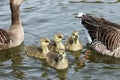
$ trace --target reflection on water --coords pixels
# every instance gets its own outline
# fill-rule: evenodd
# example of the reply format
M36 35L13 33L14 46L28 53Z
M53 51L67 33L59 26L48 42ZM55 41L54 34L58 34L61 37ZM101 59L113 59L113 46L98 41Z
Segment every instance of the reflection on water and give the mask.
M107 56L104 56L98 53L93 50L92 53L91 57L90 55L90 60L91 62L100 63L113 64L119 64L120 62L120 58L116 58Z
M75 59L79 59L79 58L82 53L82 51L74 51L76 52L69 51L71 54Z
M39 45L39 44L35 42L38 42L39 38L43 37L47 37L51 39L53 38L54 33L58 32L62 33L66 37L65 38L70 35L73 30L77 30L81 32L80 37L80 39L84 46L86 45L87 41L87 39L84 30L85 30L78 19L74 18L75 14L79 12L83 12L91 14L95 16L103 17L108 20L120 23L119 15L120 7L119 9L120 4L120 0L25 0L21 7L21 16L23 24L25 31L25 39L24 41L25 45L30 45L34 44ZM72 52L66 52L66 56L68 59L70 64L67 70L63 70L61 71L51 68L45 61L27 56L25 52L24 51L24 44L16 48L10 49L4 51L0 51L0 79L3 80L105 80L103 79L110 80L120 80L120 59L112 58L114 57L103 56L97 53L92 50L90 55L85 54L84 51ZM10 15L9 6L8 4L9 0L0 0L0 27L7 28L9 27L10 21ZM84 50L88 49L89 51L89 48L84 48Z
M73 3L103 3L110 4L119 3L120 1L120 0L71 0L68 2Z
M13 48L0 51L0 65L1 63L0 68L4 68L3 69L5 68L6 70L9 69L7 70L12 69L12 71L10 71L10 75L11 73L14 77L19 78L23 78L24 73L15 67L23 65L22 64L23 56L22 58L21 53L25 52L24 51L24 44L23 42L20 46ZM4 63L10 60L11 62L12 63L7 63L11 65L7 65ZM2 73L4 73L3 71Z
M20 53L23 53L24 49L24 44L23 42L20 46L13 48L0 51L0 62L4 62L10 60L10 58L12 62L12 66L16 66L21 65L22 57Z
M66 80L68 71L68 69L64 70L57 70L58 76L60 80Z

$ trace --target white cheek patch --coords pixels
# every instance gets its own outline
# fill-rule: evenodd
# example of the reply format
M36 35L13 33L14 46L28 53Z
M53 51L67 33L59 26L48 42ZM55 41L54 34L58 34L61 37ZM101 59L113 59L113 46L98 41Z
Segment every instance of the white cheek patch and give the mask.
M82 17L83 15L87 15L86 14L81 12L82 13L78 13L77 17Z

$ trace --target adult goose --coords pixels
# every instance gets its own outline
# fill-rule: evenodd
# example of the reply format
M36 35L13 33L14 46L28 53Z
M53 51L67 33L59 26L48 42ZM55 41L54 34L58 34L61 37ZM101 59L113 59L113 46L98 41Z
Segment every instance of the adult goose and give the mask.
M112 56L115 57L120 58L120 25L115 23L113 23L104 19L105 18L99 18L91 16L88 14L82 13L80 13L75 17L82 18L82 21L81 22L86 29L87 29L89 34L91 38L90 43L91 41L91 47L100 53L104 55Z
M24 31L22 25L22 21L21 23L19 8L21 4L23 1L24 0L10 0L10 4L11 14L11 25L9 29L8 30L0 29L0 50L6 49L18 46L23 42L24 38Z

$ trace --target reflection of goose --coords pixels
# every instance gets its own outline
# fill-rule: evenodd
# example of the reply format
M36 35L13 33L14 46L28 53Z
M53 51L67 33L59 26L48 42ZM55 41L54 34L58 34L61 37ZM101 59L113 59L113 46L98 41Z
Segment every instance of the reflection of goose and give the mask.
M63 38L63 34L59 33L56 33L54 36L54 41L51 41L52 45L49 46L52 51L57 52L58 52L59 49L65 49L64 45L62 43Z
M47 38L41 38L40 41L40 47L35 47L37 46L30 45L26 47L27 51L27 55L30 56L42 59L46 59L46 55L49 51L48 46L50 44L50 40Z
M65 50L64 49L60 49L58 53L53 52L49 52L47 55L47 59L46 59L48 64L52 67L56 68L57 69L66 69L68 66L68 60L66 58Z
M73 51L77 51L82 50L82 45L79 40L79 32L77 31L73 31L72 35L68 38L66 43L65 44L65 48L68 50Z
M15 47L19 45L23 42L24 38L24 31L22 25L22 23L20 17L19 8L20 4L24 1L22 0L10 0L10 4L11 14L11 20L12 20L10 29L7 31L3 30L5 29L0 29L0 50L10 48Z
M88 31L88 34L89 32L91 38L90 43L92 40L91 46L92 48L104 55L112 56L116 57L120 57L120 25L113 23L108 21L103 18L99 18L93 17L87 14L83 13L79 13L76 17L78 17L82 18L82 23L84 26Z
M24 44L22 42L22 44L14 48L9 49L5 50L1 50L0 53L0 62L2 62L9 61L9 59L12 63L11 62L12 66L17 65L21 65L21 64L23 57L22 58L21 53L24 53Z

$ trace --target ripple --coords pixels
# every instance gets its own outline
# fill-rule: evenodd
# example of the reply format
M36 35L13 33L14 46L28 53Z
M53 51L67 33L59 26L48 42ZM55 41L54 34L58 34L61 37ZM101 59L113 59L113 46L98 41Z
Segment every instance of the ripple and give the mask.
M119 3L120 1L120 0L114 0L110 1L110 0L109 1L105 0L98 0L100 1L92 0L71 0L68 2L73 3L101 3L110 4Z
M85 66L84 66L80 68L76 68L76 62L80 56L81 56L82 52L75 53L66 52L70 65L68 69L67 70L59 71L48 66L45 61L27 56L24 50L25 46L30 45L34 45L39 46L38 42L41 37L47 37L51 39L53 39L54 34L57 32L63 33L64 37L66 38L71 35L72 31L76 30L80 31L80 39L85 47L85 51L86 49L86 45L88 41L86 37L85 32L86 29L81 25L80 20L75 18L74 16L79 12L84 12L94 16L103 17L108 20L115 22L120 22L119 15L120 17L119 13L120 7L119 9L120 3L119 5L120 0L69 0L25 0L21 7L21 16L24 28L25 34L24 46L10 50L6 50L5 52L0 52L0 79L5 80L105 80L103 79L110 80L119 80L120 76L119 69L120 71L120 59L118 59L106 56L101 55L93 51L88 61L86 61ZM3 27L10 25L10 16L9 3L8 5L9 0L0 0L0 26L2 26L2 28L9 28L7 27ZM64 40L63 43L65 42Z

